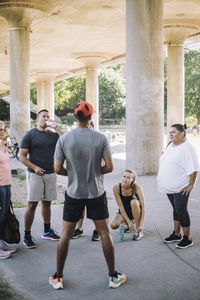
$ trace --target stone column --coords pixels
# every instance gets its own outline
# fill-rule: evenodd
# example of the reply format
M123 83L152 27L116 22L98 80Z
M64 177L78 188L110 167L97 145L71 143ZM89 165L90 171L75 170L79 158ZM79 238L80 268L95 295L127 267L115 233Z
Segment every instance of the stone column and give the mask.
M8 21L10 29L10 121L11 135L15 137L19 143L24 133L30 128L30 89L29 76L30 54L30 24L32 20L37 13L37 9L33 9L34 5L25 0L24 2L19 5L18 1L5 1L0 7L0 14Z
M10 99L11 97L10 106L10 119L11 135L16 137L17 140L20 141L23 135L30 127L30 92L29 71L30 51L29 47L30 43L30 33L28 24L24 24L24 26L20 26L17 24L12 24L10 27Z
M108 55L104 53L75 53L77 54L73 54L73 57L82 61L84 64L86 68L86 101L90 102L93 106L94 110L93 117L94 126L95 130L99 130L99 97L98 76L98 66L101 62L107 58L108 58Z
M184 124L184 46L181 44L169 44L168 47L167 71L167 131L172 124L179 123Z
M153 174L157 172L158 168L158 161L163 148L164 117L163 106L163 53L163 1L145 0L127 0L126 13L126 48L127 57L126 62L127 94L126 113L126 168L135 170L138 175Z
M94 110L93 117L94 126L95 130L99 130L99 91L98 78L98 74L97 65L95 66L87 65L86 68L86 101L90 102L93 106Z
M51 76L50 74L49 76L45 75L37 81L37 111L39 111L42 109L47 109L49 112L51 120L52 119L54 119L55 112L54 109L54 82L55 76L53 75ZM39 75L42 76L42 75L43 74Z

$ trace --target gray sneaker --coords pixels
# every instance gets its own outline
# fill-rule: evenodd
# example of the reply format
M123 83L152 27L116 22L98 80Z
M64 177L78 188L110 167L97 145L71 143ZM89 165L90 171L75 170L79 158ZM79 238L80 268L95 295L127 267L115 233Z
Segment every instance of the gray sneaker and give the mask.
M139 241L143 236L144 235L142 231L138 233L135 231L133 236L133 240Z

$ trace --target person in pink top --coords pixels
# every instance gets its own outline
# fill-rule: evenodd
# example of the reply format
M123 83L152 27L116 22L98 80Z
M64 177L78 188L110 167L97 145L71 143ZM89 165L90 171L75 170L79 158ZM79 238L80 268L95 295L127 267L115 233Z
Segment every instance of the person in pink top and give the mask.
M6 214L10 204L11 194L11 173L8 154L7 149L5 144L6 138L8 134L6 130L4 122L0 121L0 259L5 259L9 257L10 257L11 253L16 251L16 249L7 245L3 239L3 228Z

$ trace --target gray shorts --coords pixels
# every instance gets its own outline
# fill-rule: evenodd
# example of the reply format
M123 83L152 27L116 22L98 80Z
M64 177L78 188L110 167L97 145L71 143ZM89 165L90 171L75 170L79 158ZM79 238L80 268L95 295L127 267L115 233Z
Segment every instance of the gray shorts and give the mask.
M41 200L50 201L57 200L57 186L56 184L57 180L56 173L46 174L44 176L40 176L34 173L27 172L26 180L27 184L27 193L28 191L27 201L36 202L40 201Z

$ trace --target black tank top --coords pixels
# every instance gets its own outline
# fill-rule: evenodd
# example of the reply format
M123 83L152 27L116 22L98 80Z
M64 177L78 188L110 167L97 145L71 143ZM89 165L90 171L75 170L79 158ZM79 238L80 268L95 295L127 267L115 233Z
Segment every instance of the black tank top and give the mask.
M122 195L122 191L121 182L119 185L119 192L122 203L127 214L130 220L131 219L132 221L133 217L130 203L131 201L132 199L133 201L133 197L132 195L128 196L126 196ZM119 209L119 213L121 213L120 211ZM137 195L136 196L137 198Z

